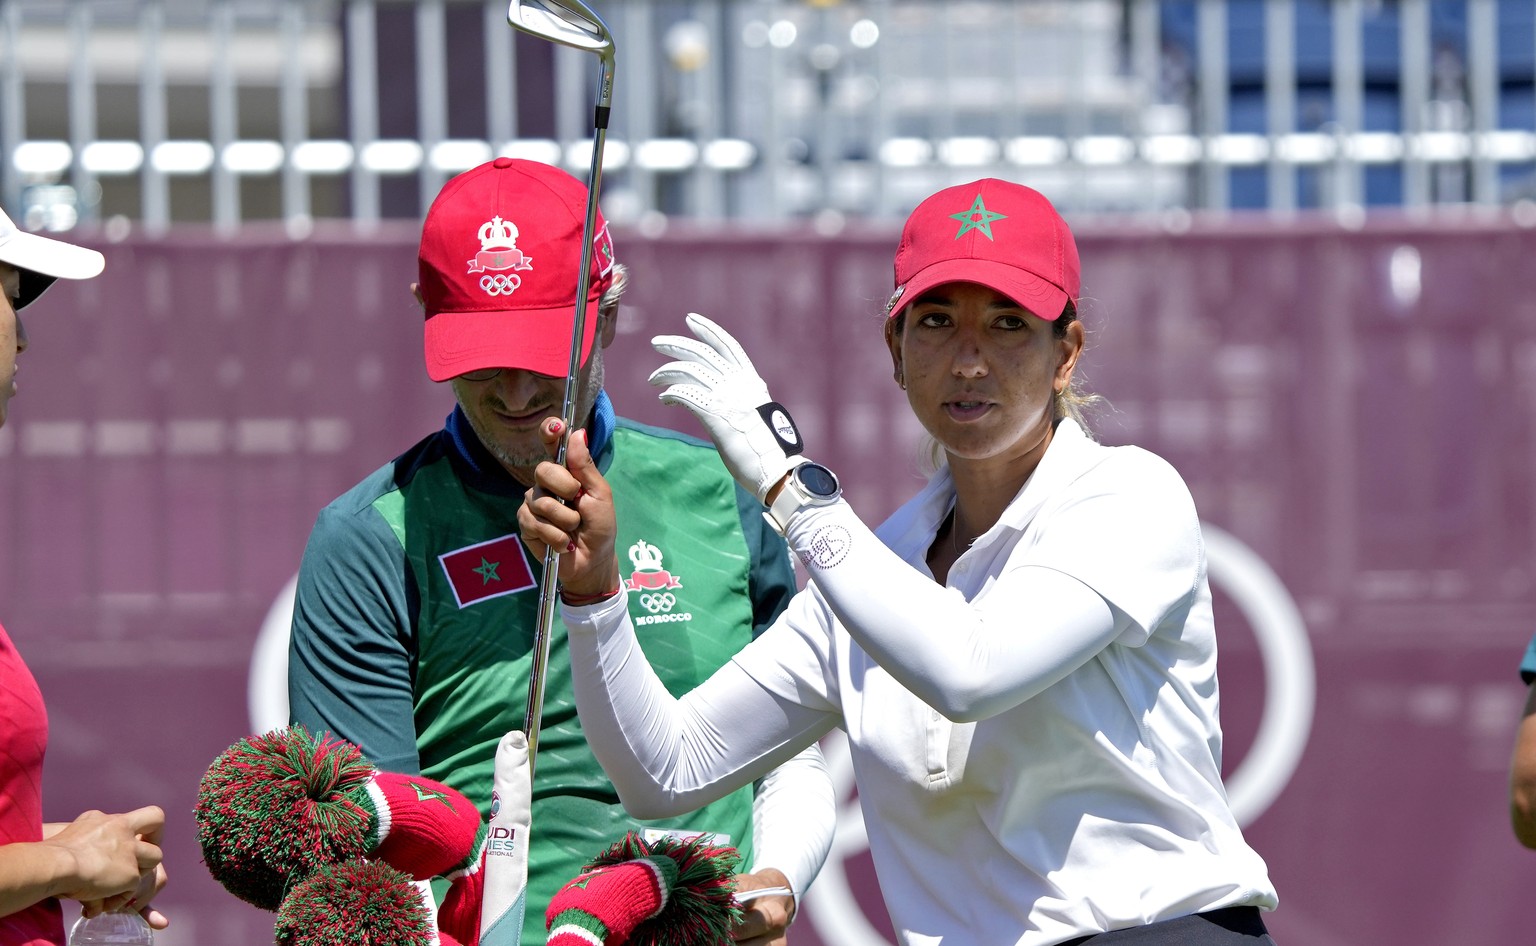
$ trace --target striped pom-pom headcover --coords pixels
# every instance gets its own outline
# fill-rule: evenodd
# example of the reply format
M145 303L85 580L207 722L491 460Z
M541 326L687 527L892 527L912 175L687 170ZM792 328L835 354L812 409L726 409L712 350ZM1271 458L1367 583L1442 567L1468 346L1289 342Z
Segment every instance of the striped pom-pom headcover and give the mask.
M415 880L460 874L478 865L486 834L479 812L462 793L433 779L377 771L353 744L326 735L316 736L297 726L243 739L214 760L201 781L196 816L198 840L209 871L230 893L264 910L276 911L289 891L318 870L365 858L383 862Z
M740 858L734 847L711 847L703 836L686 841L664 838L649 842L632 833L599 856L583 873L567 883L553 898L546 912L547 946L713 946L730 940L729 931L741 914L734 900L734 870Z

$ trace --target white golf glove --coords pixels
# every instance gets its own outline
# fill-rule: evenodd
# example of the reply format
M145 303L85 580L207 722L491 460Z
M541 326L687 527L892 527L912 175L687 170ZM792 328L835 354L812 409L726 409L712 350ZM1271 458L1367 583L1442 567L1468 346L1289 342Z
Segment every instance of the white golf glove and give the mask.
M788 471L803 462L801 437L785 407L772 400L764 383L738 342L718 325L697 313L689 313L685 320L697 339L670 335L652 338L655 350L675 359L650 374L650 384L666 387L659 397L663 403L685 405L705 425L728 469L739 483L766 504L767 493Z

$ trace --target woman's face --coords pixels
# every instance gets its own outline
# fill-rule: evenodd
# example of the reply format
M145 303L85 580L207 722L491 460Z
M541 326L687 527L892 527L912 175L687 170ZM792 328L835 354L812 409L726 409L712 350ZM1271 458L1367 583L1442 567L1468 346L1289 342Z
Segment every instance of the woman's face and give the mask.
M0 324L0 427L6 422L9 401L17 392L16 380L17 356L27 348L27 337L19 316L13 307L20 291L20 273L11 265L0 262Z
M886 333L898 380L905 385L908 400L921 423L948 453L951 463L1027 457L1043 450L1053 424L1053 395L1067 386L1083 343L1082 327L1076 320L1068 325L1063 339L1053 336L1053 323L1036 317L1007 297L979 283L956 282L939 285L916 299L906 308L904 327L898 334L892 326Z

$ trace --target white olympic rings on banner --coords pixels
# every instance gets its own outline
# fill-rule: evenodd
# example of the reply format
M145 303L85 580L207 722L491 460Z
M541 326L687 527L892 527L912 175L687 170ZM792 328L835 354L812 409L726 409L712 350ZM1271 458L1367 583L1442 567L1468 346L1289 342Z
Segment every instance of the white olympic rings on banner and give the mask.
M642 605L653 614L671 610L676 604L676 597L670 592L662 593L646 593L641 595L640 600Z
M480 288L492 296L501 295L508 295L518 289L521 281L519 276L515 274L505 274L498 273L482 276L480 280Z

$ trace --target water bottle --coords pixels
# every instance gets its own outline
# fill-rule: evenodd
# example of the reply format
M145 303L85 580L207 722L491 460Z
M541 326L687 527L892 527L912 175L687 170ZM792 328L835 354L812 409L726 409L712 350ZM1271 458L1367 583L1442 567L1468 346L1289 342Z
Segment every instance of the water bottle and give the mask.
M153 930L138 912L114 912L103 913L91 918L82 917L73 925L68 938L68 946L153 946Z

